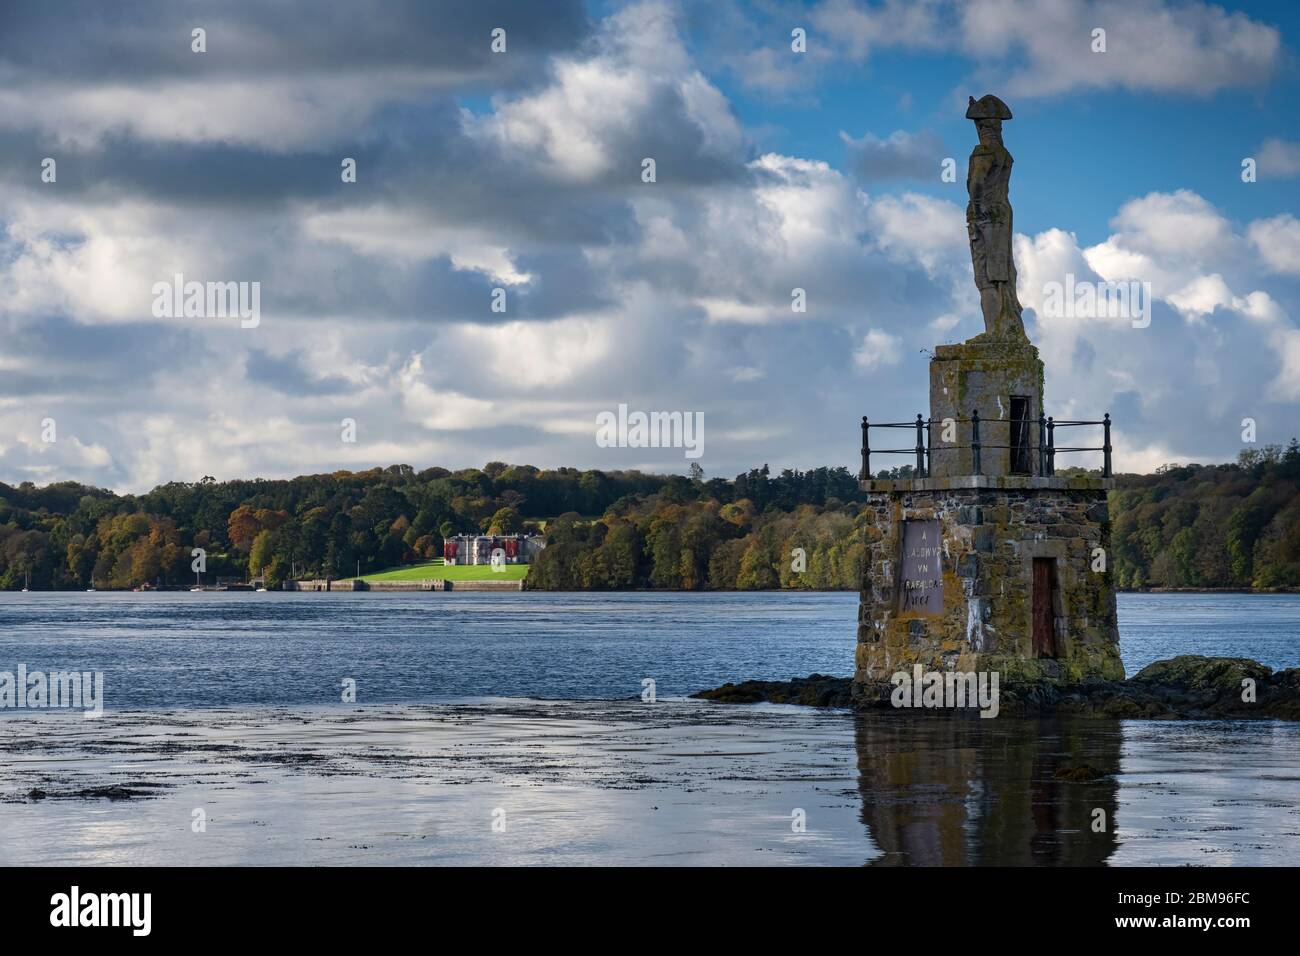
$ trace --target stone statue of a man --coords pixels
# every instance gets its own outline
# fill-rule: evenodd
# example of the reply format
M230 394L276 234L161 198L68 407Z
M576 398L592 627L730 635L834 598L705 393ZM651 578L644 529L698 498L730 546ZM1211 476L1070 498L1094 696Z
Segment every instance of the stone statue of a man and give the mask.
M998 98L990 94L977 101L971 96L966 116L975 122L980 142L970 156L967 185L969 195L967 222L976 284L979 291L987 336L1003 338L1026 338L1016 291L1016 272L1012 251L1013 224L1008 192L1013 158L1002 142L1001 122L1012 118L1011 110Z

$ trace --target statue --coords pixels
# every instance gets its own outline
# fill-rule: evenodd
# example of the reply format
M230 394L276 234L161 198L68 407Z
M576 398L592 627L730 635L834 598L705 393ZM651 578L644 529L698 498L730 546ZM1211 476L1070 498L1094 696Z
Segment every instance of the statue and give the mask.
M986 336L1026 340L1016 291L1016 272L1012 251L1013 224L1008 192L1013 158L1003 144L1001 132L1002 121L1012 119L1012 112L1000 99L990 94L977 101L971 96L966 116L975 122L980 142L970 156L967 184L970 199L967 209L967 222L976 285L979 290Z

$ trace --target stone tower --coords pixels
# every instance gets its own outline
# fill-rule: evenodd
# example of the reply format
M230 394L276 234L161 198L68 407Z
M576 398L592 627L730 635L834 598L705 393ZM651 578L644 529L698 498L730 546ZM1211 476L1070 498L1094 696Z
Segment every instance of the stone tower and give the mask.
M1002 684L1041 679L1068 685L1093 679L1122 680L1111 559L1107 491L1111 486L1109 420L1058 423L1044 416L1044 367L1023 329L1015 287L1009 183L1012 160L1001 139L1001 125L1012 113L996 96L969 102L980 140L969 162L967 223L986 331L961 344L937 346L929 366L930 418L872 426L864 417L861 486L868 494L867 558L860 602L854 693L859 700L888 697L893 674L921 665L926 671L999 672ZM871 445L879 446L902 445L916 457L909 477L875 480L870 471ZM1101 476L1056 476L1057 451L1102 453ZM1069 427L1071 439L1057 448L1056 431ZM1084 436L1100 434L1101 444L1083 448Z

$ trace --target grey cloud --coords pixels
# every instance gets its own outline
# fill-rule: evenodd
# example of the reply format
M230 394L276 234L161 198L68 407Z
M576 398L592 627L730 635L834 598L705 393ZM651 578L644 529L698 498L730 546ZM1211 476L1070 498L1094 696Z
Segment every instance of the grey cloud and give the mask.
M184 362L204 360L212 355L202 337L184 326L167 328L153 323L106 325L79 325L67 316L51 314L28 323L11 322L0 344L0 355L19 365L0 376L0 394L29 397L43 396L101 407L105 400L121 403L124 382L129 382L132 389L148 387L164 370Z
M517 265L537 278L525 286L506 286L506 313L495 313L491 309L493 290L501 284L480 272L456 269L444 256L413 263L390 261L383 256L360 256L338 243L313 243L298 251L309 259L309 264L299 266L297 253L293 262L272 257L258 268L258 257L250 254L244 275L265 277L262 288L264 321L317 322L322 317L353 317L356 321L397 320L431 324L460 322L493 323L510 320L545 320L615 305L603 276L575 249L519 255Z
M1270 138L1260 145L1257 154L1260 174L1265 177L1292 178L1300 175L1300 143L1287 141L1277 138Z
M883 139L878 138L869 133L856 140L841 132L847 151L847 165L859 179L865 182L896 179L914 179L937 180L940 172L940 162L945 155L943 140L936 134L927 130L915 134L900 130Z
M495 89L536 68L542 56L579 47L591 28L580 0L550 0L538 4L493 0L359 0L338 5L303 0L215 2L208 0L148 0L110 5L94 0L6 0L0 19L0 75L44 82L148 82L204 76L296 76L315 70L333 74L410 69L436 75L440 87L447 89L490 80ZM488 47L492 28L507 29L507 54L493 54ZM191 30L198 26L207 30L207 54L191 52Z
M247 354L245 369L248 380L254 383L266 385L286 395L305 396L346 393L355 390L355 386L345 378L335 375L315 376L303 365L303 351L293 350L278 356L255 347L249 347Z

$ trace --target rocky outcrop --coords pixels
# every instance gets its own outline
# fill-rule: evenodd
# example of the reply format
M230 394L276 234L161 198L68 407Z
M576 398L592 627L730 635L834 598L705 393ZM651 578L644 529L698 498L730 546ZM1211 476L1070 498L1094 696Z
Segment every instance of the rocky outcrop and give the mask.
M1143 717L1157 719L1187 717L1207 719L1259 717L1300 720L1300 668L1274 671L1256 661L1243 658L1224 658L1187 655L1153 663L1129 679L1099 693L1106 715L1118 717Z
M1100 681L1068 686L1044 680L1003 684L999 689L1000 714L1027 716L1057 713L1125 719L1273 719L1300 720L1300 668L1275 671L1251 659L1194 656L1188 655L1153 663L1126 681ZM824 707L850 707L852 678L814 675L789 681L747 681L697 693L694 697L728 703L754 703L762 701ZM893 711L888 699L857 703L862 710ZM941 710L906 711L920 714L951 713Z
M716 689L701 691L690 696L717 702L745 704L764 702L831 708L842 708L851 706L850 694L852 679L813 674L805 678L796 678L789 681L745 681L738 684L728 683Z

